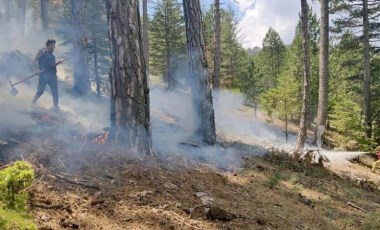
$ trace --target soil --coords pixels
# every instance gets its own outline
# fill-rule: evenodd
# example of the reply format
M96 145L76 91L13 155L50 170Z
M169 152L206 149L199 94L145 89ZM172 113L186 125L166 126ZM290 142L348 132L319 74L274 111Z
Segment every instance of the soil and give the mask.
M92 138L98 134L84 133L79 124L70 124L66 119L54 119L54 116L44 111L32 114L38 123L20 132L10 131L1 133L0 138L4 142L0 146L0 162L4 164L23 158L34 166L36 174L36 181L29 190L29 200L30 212L41 230L67 229L110 230L199 229L360 229L368 222L370 217L380 212L380 194L379 190L341 175L319 166L299 164L287 158L277 158L270 155L258 157L255 151L264 151L254 146L234 142L222 141L218 144L224 147L233 148L240 159L241 164L224 167L208 164L204 161L177 154L159 153L155 156L146 156L116 148L110 143L104 145L92 143ZM355 164L368 171L371 169ZM196 150L197 146L190 146Z

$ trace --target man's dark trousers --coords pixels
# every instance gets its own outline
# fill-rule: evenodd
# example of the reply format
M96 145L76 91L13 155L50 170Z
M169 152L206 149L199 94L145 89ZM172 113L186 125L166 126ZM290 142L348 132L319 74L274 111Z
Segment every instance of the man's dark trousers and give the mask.
M50 87L53 99L53 104L56 109L58 106L58 81L57 76L55 76L44 74L46 75L42 74L41 75L39 78L38 89L33 99L33 103L36 103L40 96L44 93L47 84Z

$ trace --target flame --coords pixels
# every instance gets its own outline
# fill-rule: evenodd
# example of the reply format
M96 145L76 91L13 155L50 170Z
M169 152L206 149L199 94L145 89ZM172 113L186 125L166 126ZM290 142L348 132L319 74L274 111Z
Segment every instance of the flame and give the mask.
M107 143L105 142L107 142L109 138L109 133L110 135L109 131L105 131L104 133L96 135L94 139L92 141L93 144L98 144L103 145Z

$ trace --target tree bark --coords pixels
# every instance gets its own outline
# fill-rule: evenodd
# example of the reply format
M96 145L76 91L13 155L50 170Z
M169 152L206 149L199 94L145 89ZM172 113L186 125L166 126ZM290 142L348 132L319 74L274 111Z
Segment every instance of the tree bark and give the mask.
M128 147L148 154L152 154L151 143L150 112L149 103L149 90L147 80L146 65L144 55L138 0L131 0L127 1L121 0L106 0L112 61L112 65L110 78L111 84L111 125L115 140L118 144L124 144Z
M48 16L48 10L49 0L42 0L40 1L41 15L42 25L45 32L49 31L48 30L49 21Z
M369 19L368 4L368 0L363 0L363 21L364 41L363 39L364 46L363 50L364 54L364 65L363 92L364 104L363 108L366 133L367 138L372 138L372 126L371 103L371 79L370 56L370 49L369 26Z
M148 78L149 80L149 44L148 25L148 4L148 0L143 0L142 6L143 8L143 27L142 25L143 33L143 41L144 55L146 66L146 70Z
M73 55L72 59L73 63L74 87L74 91L80 95L85 95L89 93L91 89L90 84L89 70L87 56L87 39L85 31L84 18L84 0L71 0L72 19L73 33Z
M327 120L328 104L328 89L329 67L329 0L320 0L321 7L320 36L320 41L319 74L319 95L318 106L317 121L314 134L314 139L318 146L318 147L322 147L322 142L323 132L325 128Z
M307 136L307 124L310 106L310 78L311 74L310 69L309 44L309 28L308 24L309 18L308 19L309 8L307 0L301 0L301 9L302 13L301 14L302 30L303 34L302 38L303 42L304 60L304 85L303 89L302 108L301 116L300 125L297 142L296 145L295 152L298 153L302 152L304 148Z
M25 27L26 9L26 0L18 0L18 24L20 31L20 35L23 36L24 36Z
M220 1L218 0L214 0L214 61L213 86L214 92L220 88L220 74L221 54L221 20L220 5Z
M202 14L199 0L183 0L184 12L186 28L187 42L187 46L189 55L190 73L190 78L192 90L192 94L194 117L194 133L201 141L211 145L215 143L216 138L215 127L215 120L214 115L212 95L209 83L207 63L202 25Z

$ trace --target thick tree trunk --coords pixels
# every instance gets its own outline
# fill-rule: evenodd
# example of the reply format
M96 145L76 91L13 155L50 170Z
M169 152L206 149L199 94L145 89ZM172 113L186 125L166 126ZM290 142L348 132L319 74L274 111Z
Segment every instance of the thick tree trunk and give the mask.
M45 32L49 31L48 30L49 21L48 16L48 10L49 0L42 0L40 1L41 15L42 25Z
M309 30L308 21L309 21L308 17L309 9L308 5L307 0L301 0L301 9L302 13L301 17L302 25L302 30L303 34L302 38L303 42L304 60L304 85L303 89L302 110L301 115L300 126L296 145L295 152L298 153L302 152L304 148L307 136L307 124L309 112L310 105L310 78L311 74L310 69L309 44Z
M370 50L369 27L369 19L368 4L368 0L363 0L363 21L364 41L363 39L364 47L364 81L363 85L364 109L363 108L364 115L364 120L366 128L366 134L367 138L371 138L372 136L372 127L371 104L371 79L370 56Z
M91 90L90 85L89 69L88 65L87 56L87 39L85 31L84 18L84 0L71 0L72 19L73 33L73 55L72 59L73 63L74 87L74 91L80 95L86 95Z
M199 0L183 0L185 21L186 26L187 44L189 56L190 68L190 78L192 90L192 94L194 115L194 121L195 135L200 138L200 140L208 144L214 144L216 139L215 126L215 122L211 89L210 88L208 75L207 61L206 57L202 26L202 14Z
M314 140L320 148L322 145L322 141L323 133L325 129L327 119L328 97L328 86L329 64L329 0L320 0L321 7L320 36L320 41L319 74L319 97L318 106L317 121L314 134Z
M20 32L21 35L24 36L25 29L26 7L26 0L18 0L18 24Z
M149 78L149 44L148 25L148 8L147 4L148 0L143 0L142 6L143 8L143 24L142 28L143 32L143 39L144 55L146 66L146 70L148 78Z
M213 83L213 89L215 90L219 90L220 86L220 74L221 54L221 20L220 5L220 1L218 0L214 0L214 62Z
M138 0L131 0L127 1L121 0L106 0L109 25L109 31L112 59L112 67L110 79L111 83L111 101L113 105L111 105L111 124L116 142L120 144L125 144L129 147L148 154L152 154L151 145L150 111L149 104L149 89L147 83L146 63L145 62L141 29L139 6Z

